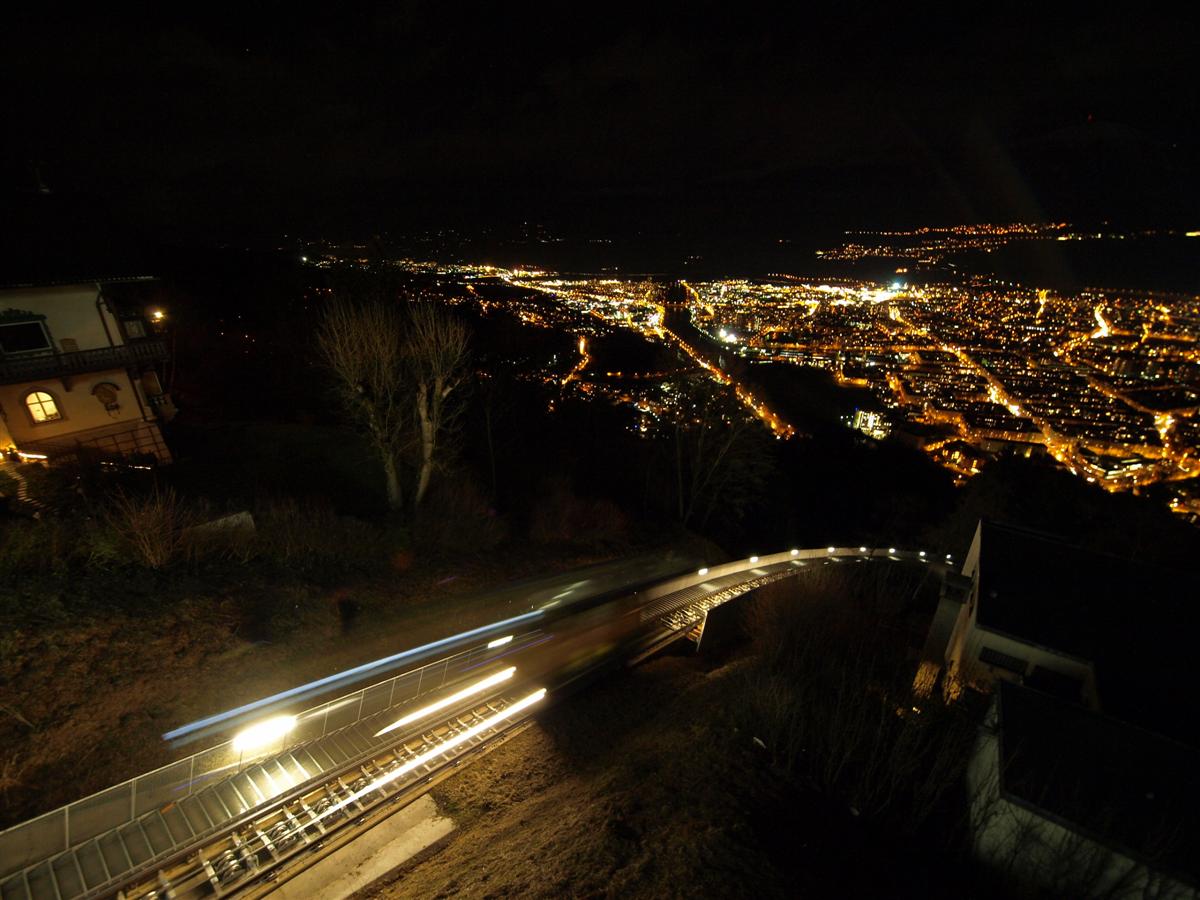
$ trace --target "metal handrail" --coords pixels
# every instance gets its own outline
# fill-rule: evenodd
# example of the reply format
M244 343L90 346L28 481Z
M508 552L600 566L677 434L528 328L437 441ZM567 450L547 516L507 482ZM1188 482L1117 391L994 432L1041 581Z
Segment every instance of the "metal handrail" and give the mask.
M159 362L168 358L168 352L165 342L159 338L152 338L115 346L67 352L53 352L25 355L7 355L0 358L0 382L8 383L42 378L85 373L140 364Z
M203 750L134 777L0 831L0 864L0 879L20 869L22 861L16 849L22 833L29 833L43 823L56 818L62 821L53 830L59 836L54 842L29 858L45 858L68 849L94 835L72 834L71 811L97 805L102 797L109 797L116 801L115 807L129 811L105 827L118 827L123 823L137 818L138 790L139 783L152 782L155 776L172 769L188 769L188 774L179 781L186 786L184 798L210 782L197 771L197 761L206 757L232 754L237 761L233 765L219 767L223 776L235 774L253 765L261 754L255 754L245 758L231 750L232 741L226 740ZM426 673L442 669L443 678L452 661L466 660L479 651L480 647L473 647L413 669L406 670L375 684L365 686L342 697L325 702L297 714L298 719L320 717L330 709L358 699L359 703L367 692L390 684L394 691L395 684L404 679L416 676L418 680L418 696L441 687L441 682L425 678ZM320 733L306 736L305 741L327 735L327 718L322 718ZM283 741L278 749L282 751L303 741ZM338 729L358 721L357 715L352 720L338 724Z

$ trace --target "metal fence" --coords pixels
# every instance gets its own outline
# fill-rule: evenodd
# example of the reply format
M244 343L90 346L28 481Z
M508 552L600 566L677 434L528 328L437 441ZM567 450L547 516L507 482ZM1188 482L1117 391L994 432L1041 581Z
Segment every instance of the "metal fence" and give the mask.
M159 362L167 359L168 353L165 342L159 338L149 338L114 346L67 352L56 351L26 355L11 355L0 358L0 383L86 373L139 364Z
M295 727L276 744L256 750L253 754L238 754L230 740L129 780L0 832L0 878L131 822L148 812L178 801L269 756L318 739L443 687L487 660L503 654L478 646L395 676L297 714ZM521 644L515 641L504 650L514 649Z

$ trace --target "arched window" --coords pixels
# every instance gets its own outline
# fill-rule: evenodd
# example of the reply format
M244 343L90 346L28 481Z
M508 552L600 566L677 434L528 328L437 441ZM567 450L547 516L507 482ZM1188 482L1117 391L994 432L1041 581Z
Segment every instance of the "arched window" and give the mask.
M53 397L48 393L41 391L32 391L25 398L25 402L34 423L41 423L59 420L62 416Z

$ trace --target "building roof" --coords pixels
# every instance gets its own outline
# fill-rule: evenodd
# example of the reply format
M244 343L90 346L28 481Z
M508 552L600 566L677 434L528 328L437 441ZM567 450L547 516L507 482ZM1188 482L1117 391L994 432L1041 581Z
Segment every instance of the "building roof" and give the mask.
M981 524L977 623L984 628L1086 660L1094 660L1101 651L1105 636L1121 628L1120 617L1130 618L1129 598L1170 594L1177 589L1170 576L1122 558L1089 551L1054 536L985 520Z
M1001 791L1008 798L1078 832L1194 884L1200 881L1200 825L1196 824L1200 801L1200 754L1192 748L1042 692L1004 682L999 688L1000 758Z
M1090 551L1051 535L984 520L981 530L977 624L985 629L1094 664L1100 707L1124 719L1200 747L1200 697L1196 688L1195 641L1196 597L1200 597L1200 585L1195 574L1141 565L1137 561Z

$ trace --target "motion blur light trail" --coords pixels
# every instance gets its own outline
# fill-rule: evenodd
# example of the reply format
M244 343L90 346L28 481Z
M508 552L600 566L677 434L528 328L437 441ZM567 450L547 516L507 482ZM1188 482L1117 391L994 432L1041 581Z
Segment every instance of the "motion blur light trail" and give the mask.
M233 748L235 752L242 753L260 749L282 738L294 728L297 720L294 715L272 717L247 728L235 736L233 740Z
M483 732L512 717L541 700L546 694L546 688L541 688L493 715L460 733L450 740L414 757L391 771L373 780L366 786L352 793L328 809L318 817L318 821L335 813L366 795L391 782L396 780L416 768L468 742Z
M405 661L413 660L431 652L498 631L508 631L512 625L530 621L544 615L540 609L442 639L358 666L185 725L163 734L163 740L170 741L198 737L200 733L256 711L265 709L285 701L308 697L324 692L344 683L351 683L366 675Z
M483 679L453 694L420 709L413 711L377 732L375 738L396 729L420 720L437 711L443 709L511 678L515 672L515 667L509 667Z

